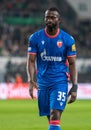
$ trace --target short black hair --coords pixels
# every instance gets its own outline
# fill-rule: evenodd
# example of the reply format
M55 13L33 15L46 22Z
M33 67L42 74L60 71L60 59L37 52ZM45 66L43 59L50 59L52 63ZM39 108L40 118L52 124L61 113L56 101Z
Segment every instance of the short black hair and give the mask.
M57 11L60 16L61 16L61 12L60 11L57 7L53 6L55 7L51 7L46 10L53 11Z

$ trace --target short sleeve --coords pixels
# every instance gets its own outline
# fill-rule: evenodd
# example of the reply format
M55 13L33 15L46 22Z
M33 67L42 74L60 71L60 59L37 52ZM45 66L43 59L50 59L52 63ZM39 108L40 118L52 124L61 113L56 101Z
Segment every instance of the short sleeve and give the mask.
M37 51L37 47L36 46L37 43L36 40L37 42L36 37L33 33L29 38L28 49L28 53L35 53L36 55Z
M67 40L67 57L69 57L76 56L76 47L74 38L71 36L69 36Z

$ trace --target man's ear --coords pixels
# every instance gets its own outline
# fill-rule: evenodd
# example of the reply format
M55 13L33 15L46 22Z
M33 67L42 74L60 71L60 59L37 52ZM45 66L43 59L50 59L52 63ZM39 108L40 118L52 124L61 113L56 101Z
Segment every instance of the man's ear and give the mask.
M59 23L62 23L62 19L63 18L59 17Z

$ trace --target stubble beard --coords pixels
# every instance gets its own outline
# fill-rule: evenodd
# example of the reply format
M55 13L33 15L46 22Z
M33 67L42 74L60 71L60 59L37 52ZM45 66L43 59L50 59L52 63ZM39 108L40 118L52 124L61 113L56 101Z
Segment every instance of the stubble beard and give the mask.
M47 28L49 32L53 32L57 27L57 26L58 25L54 24L51 26L47 25Z

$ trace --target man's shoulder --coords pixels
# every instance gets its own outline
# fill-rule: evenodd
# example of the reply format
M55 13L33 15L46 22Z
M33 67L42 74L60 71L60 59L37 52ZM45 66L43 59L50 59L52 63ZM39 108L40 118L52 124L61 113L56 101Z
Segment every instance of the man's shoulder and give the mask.
M67 37L72 36L70 34L62 29L61 30L62 35L67 36Z
M41 35L39 34L43 33L44 29L39 29L41 30L38 30L31 35Z
M61 30L61 31L63 38L68 40L69 39L70 39L74 40L74 37L69 33L63 30Z
M29 39L34 39L39 38L39 37L43 32L44 29L41 29L33 33L29 36Z

